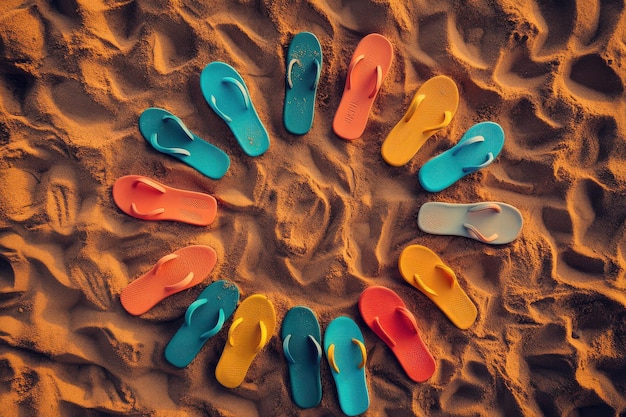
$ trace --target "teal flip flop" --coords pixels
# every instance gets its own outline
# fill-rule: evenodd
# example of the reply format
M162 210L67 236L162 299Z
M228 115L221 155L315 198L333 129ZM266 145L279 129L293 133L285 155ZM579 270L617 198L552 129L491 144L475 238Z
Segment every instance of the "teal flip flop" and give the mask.
M174 335L166 347L164 355L167 361L177 367L182 368L188 365L197 355L207 340L219 332L228 318L232 315L236 308L239 300L239 290L234 283L224 280L214 282L203 290L194 302L190 304L185 314L184 323Z
M509 243L517 238L522 229L523 219L518 209L508 204L497 202L485 202L466 204L435 202L427 202L421 206L418 215L418 227L423 231L431 234L461 236L474 239L485 243L497 245Z
M309 32L301 32L294 36L290 44L287 55L286 84L283 118L285 127L291 134L303 135L311 129L314 117L315 99L321 73L323 56L320 44L316 36Z
M463 136L455 146L426 162L419 171L418 175L420 183L424 189L430 192L437 192L447 188L463 177L470 174L491 164L503 148L505 136L503 130L499 124L492 122L481 122L471 127Z
M216 61L209 64L202 70L200 77L200 88L205 99L214 112L226 122L243 150L247 155L252 157L261 155L267 151L270 145L269 136L254 107L247 87L241 75L231 66L225 63Z
M363 413L368 409L370 400L366 380L365 367L367 356L363 336L359 327L350 317L340 316L330 322L327 327L324 337L324 347L338 393L339 404L343 412L349 416L355 416Z
M185 125L182 120L168 111L160 108L148 108L141 113L139 120L139 129L145 139L159 152L175 157L198 171L209 178L216 179L222 178L228 170L230 165L230 160L227 154L215 146L203 140L190 131Z
M322 354L321 341L321 332L319 323L314 312L305 306L296 306L289 310L283 320L281 335L283 342L283 351L288 364L292 398L298 406L305 409L315 407L320 403L322 396L320 369L320 363Z

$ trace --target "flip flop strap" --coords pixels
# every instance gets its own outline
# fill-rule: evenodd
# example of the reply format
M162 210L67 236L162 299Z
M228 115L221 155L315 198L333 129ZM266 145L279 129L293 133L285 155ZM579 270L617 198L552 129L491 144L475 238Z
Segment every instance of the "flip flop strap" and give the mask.
M362 61L365 57L365 55L361 54L351 61L348 70L348 74L346 88L351 90L352 86L352 75L358 63ZM382 67L379 65L377 65L375 70L376 72L376 83L371 93L369 94L368 98L373 98L382 85Z
M404 307L397 307L396 310L401 316L405 318L406 322L410 325L410 327L414 334L418 334L418 329L417 324L415 318L411 312L407 309Z
M190 140L194 140L194 136L192 132L188 129L181 119L174 115L170 114L166 115L164 115L162 119L164 121L171 120L175 122L181 129Z
M327 355L329 363L332 369L335 373L339 374L341 372L340 371L335 359L335 346L334 344L330 344L327 351Z
M414 97L411 102L404 118L404 122L408 123L415 113L417 109L424 99L425 99L426 95L422 94L419 94Z
M191 323L192 317L195 311L201 306L208 303L208 300L205 298L200 298L202 299L198 299L191 303L186 311L185 316L185 323L187 326L191 326Z
M218 314L218 319L216 325L212 328L203 333L200 337L201 340L206 340L211 337L218 333L222 328L225 321L225 314L223 308L220 308Z
M360 350L362 359L359 365L358 366L359 369L361 369L365 366L367 357L367 354L365 346L359 339L353 338L352 337L352 342L358 346Z
M385 330L380 322L380 318L377 316L373 318L372 326L376 334L388 345L391 347L395 347L397 343L389 333Z
M469 166L463 167L463 171L466 172L473 172L483 168L491 164L494 160L495 159L492 152L488 152L485 162L481 164L473 166Z
M163 194L167 191L166 190L165 188L159 184L149 179L144 177L139 177L141 178L137 178L135 182L133 183L133 187L135 187L141 184L145 185L152 189L157 191Z
M288 86L291 90L293 87L293 83L291 74L292 72L293 65L297 64L302 66L301 62L294 58L289 61L287 72L287 80ZM319 60L315 57L312 64L315 66L316 75L315 79L310 89L314 90L319 81L321 73L321 66Z
M478 240L485 243L489 243L492 242L497 239L499 235L495 233L487 237L480 232L476 227L468 223L464 223L463 226L468 232Z
M229 83L237 87L238 91L240 92L243 99L245 109L250 109L250 99L249 95L246 90L245 86L238 79L231 77L223 77L221 81L225 83ZM211 94L210 98L213 108L218 115L228 123L232 122L232 118L224 113L219 107L215 96Z
M162 266L166 263L179 257L179 255L174 253L172 253L165 256L164 256L158 260L153 269L153 273L156 274Z
M137 207L135 203L131 203L131 213L137 216L153 216L161 214L165 212L165 210L163 207L154 209L148 212L140 212Z
M460 151L466 148L471 145L481 143L485 141L485 137L479 135L470 138L458 144L458 145L452 152L452 156L456 156Z
M234 346L235 346L234 337L233 339L233 334L236 329L243 321L243 317L240 317L234 321L229 330L228 335L228 341L229 345Z
M268 340L267 328L263 320L259 320L260 339L259 343L255 349L257 352L264 347ZM234 321L229 330L228 341L231 346L235 346L234 337L233 339L233 334L235 330L243 321L243 317L239 317L238 319Z
M435 265L435 269L439 268L443 271L445 276L449 279L451 284L450 288L453 288L456 284L456 276L450 268L444 264L439 263ZM434 296L438 296L439 294L427 285L423 281L419 274L415 273L414 278L416 285L425 292Z
M288 334L285 338L283 342L283 351L288 362L295 365L296 362L291 353L289 348L289 344L291 339L292 334ZM315 348L317 363L320 361L322 353L321 347L317 340L310 334L307 336L307 340L311 341L311 342Z
M477 212L490 210L499 213L502 211L502 207L498 204L494 203L479 203L474 206L469 208L467 212Z
M187 287L192 281L194 277L194 272L189 272L183 279L173 284L165 286L164 289L167 291L176 291L181 290Z
M293 66L295 64L301 65L300 61L294 58L292 59L291 59L288 65L287 72L287 82L290 89L293 88L293 83L291 75Z
M353 338L350 340L359 347L361 354L362 359L358 366L359 369L361 369L365 366L367 358L367 353L364 344L359 339ZM336 373L340 373L339 367L337 365L335 358L335 345L331 344L328 349L327 354L328 359L330 364L332 368Z
M314 67L315 65L316 74L314 82L312 86L311 85L311 90L315 90L316 87L319 82L319 81L321 74L321 64L317 58L314 58L313 63Z
M158 142L157 134L155 131L150 137L150 142L153 147L160 152L167 154L174 155L182 155L189 156L191 155L189 151L183 148L171 148L162 146Z

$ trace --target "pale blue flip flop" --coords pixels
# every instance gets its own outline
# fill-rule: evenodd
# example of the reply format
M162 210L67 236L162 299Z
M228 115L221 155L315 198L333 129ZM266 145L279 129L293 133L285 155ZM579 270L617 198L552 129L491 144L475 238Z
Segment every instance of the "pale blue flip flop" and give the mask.
M316 94L322 67L322 52L320 44L316 36L309 32L301 32L294 36L290 44L287 55L286 84L283 118L285 128L291 133L298 135L303 135L311 129L314 117L315 103Z
M324 347L337 390L340 407L347 416L355 416L363 413L368 409L370 401L366 380L365 367L367 355L362 332L354 320L345 316L340 316L330 322L327 327L324 337Z
M523 222L522 216L518 209L508 204L497 202L485 202L466 204L461 204L437 202L427 202L421 206L418 215L418 227L423 231L429 234L462 236L474 239L488 244L505 244L515 240L521 231Z
M320 403L322 396L320 365L322 354L320 325L314 312L305 306L296 306L289 310L283 320L281 335L283 342L283 351L288 364L292 398L298 406L305 409L315 407Z
M250 156L259 156L266 152L270 145L270 139L265 127L261 121L253 104L247 87L241 75L231 66L225 63L216 61L209 64L202 70L200 77L200 88L205 99L214 112L225 121L245 153Z
M222 178L228 170L230 165L230 158L222 150L198 137L187 128L181 119L166 110L152 107L143 111L139 119L139 129L143 136L157 151L175 157L198 171L209 178L216 179Z
M207 340L219 332L228 318L232 315L236 308L239 300L239 290L234 283L224 280L214 282L202 291L195 301L188 307L183 324L172 338L166 347L164 355L167 361L177 367L182 368L188 365L197 355Z
M463 136L455 146L426 162L419 171L418 175L420 183L424 189L430 192L442 191L463 177L470 174L491 164L503 148L505 138L503 129L499 124L492 122L481 122L471 127Z

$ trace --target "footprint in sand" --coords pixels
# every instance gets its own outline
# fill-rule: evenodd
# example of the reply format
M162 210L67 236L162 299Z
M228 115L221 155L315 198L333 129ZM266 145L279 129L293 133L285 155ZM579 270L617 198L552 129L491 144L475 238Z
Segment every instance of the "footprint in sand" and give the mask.
M68 165L55 165L41 178L42 185L45 189L45 211L51 227L54 231L62 235L68 236L74 231L81 203L80 193L76 188L77 180L73 169Z

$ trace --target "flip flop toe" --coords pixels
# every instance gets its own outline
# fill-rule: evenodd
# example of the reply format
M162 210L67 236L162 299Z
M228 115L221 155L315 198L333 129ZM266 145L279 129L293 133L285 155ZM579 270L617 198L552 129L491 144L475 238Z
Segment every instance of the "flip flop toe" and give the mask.
M387 345L392 351L409 377L415 382L423 382L432 376L435 370L435 360L421 338L419 332L415 318L411 312L407 310L405 303L395 292L388 288L380 286L374 286L363 291L359 299L359 310L364 321Z
M117 179L113 186L112 192L114 201L119 208L125 213L136 218L153 221L170 220L201 226L209 225L214 221L217 211L217 203L214 197L207 194L179 189L165 185L147 177L136 175L129 175Z
M281 337L283 341L283 350L288 366L292 398L298 406L305 409L315 407L320 403L322 396L320 365L322 354L320 326L314 312L306 307L299 306L291 308L284 317L281 332Z
M448 125L456 112L459 102L459 95L457 87L453 80L446 76L440 75L427 80L417 91L404 116L394 127L383 142L381 149L382 158L391 166L402 166L409 162L427 140L438 131Z
M164 353L166 360L173 365L180 368L186 367L197 355L207 341L221 330L225 322L235 311L239 298L239 291L235 284L224 280L220 280L213 283L203 290L194 302L190 304L185 314L184 322L169 342Z
M421 206L418 215L418 228L427 233L441 235L461 236L477 240L481 242L495 245L509 243L516 239L521 231L524 219L518 209L508 204L497 202L486 202L466 204L461 204L437 202L427 202Z
M316 36L309 32L302 32L295 35L290 44L287 55L286 82L285 98L283 112L283 119L285 127L291 134L303 135L311 129L314 117L315 101L316 94L322 68L322 52L320 44Z
M267 151L270 145L270 140L266 129L260 119L251 99L249 91L241 75L231 66L225 63L216 61L209 64L202 70L200 77L200 85L203 96L213 111L226 122L242 149L247 155L252 157L261 155Z
M125 310L133 315L140 315L148 311L162 300L170 296L199 284L204 281L214 267L217 259L215 250L211 247L199 245L190 245L163 257L155 264L151 270L125 287L120 294L120 301Z
M422 187L429 192L436 192L444 190L463 177L486 167L492 163L502 150L505 138L503 129L495 122L481 122L471 127L463 136L455 146L426 162L419 171L418 176Z
M276 317L273 304L262 294L254 294L245 299L236 310L228 333L227 342L215 370L215 375L218 382L228 388L236 388L243 382L250 366L257 355L269 341L274 332L276 325Z
M209 178L216 179L222 178L228 170L230 165L230 158L222 150L198 137L186 127L182 120L168 111L160 108L148 108L141 115L139 119L139 129L143 136L153 148L160 152L176 158L190 166Z
M418 289L427 297L460 329L467 329L473 324L477 316L477 311L476 307L465 292L460 286L455 274L449 266L445 265L438 255L428 248L420 245L410 245L403 250L399 259L399 267L402 277L411 285Z

